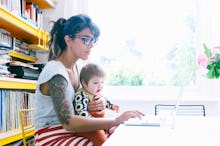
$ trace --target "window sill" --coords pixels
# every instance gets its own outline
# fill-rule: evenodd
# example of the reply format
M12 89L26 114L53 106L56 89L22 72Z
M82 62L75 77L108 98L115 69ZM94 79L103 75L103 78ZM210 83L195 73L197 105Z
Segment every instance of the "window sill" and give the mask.
M113 100L130 100L149 101L175 101L179 95L180 89L179 87L161 87L163 88L155 87L146 87L128 86L106 86L103 95L104 95ZM183 89L181 99L183 101L197 101L212 102L216 102L220 101L220 96L217 96L213 94L207 95L208 93L201 92L198 88L194 87L187 87Z

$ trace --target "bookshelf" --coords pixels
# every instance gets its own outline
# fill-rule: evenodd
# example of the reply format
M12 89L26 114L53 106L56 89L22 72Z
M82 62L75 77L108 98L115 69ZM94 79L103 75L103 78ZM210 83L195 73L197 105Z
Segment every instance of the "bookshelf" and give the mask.
M29 22L22 18L22 17L12 13L11 12L0 5L0 28L2 28L6 30L11 33L11 36L23 41L29 44L31 49L39 50L48 51L46 44L49 39L49 33L42 29L33 25ZM0 77L0 90L17 90L34 91L36 88L36 82L38 82L34 80L18 79L16 78ZM23 138L22 130L20 128L16 129L15 129L4 132L0 132L0 145L6 145L19 140L22 140ZM55 8L58 1L54 0L26 0L26 2L34 2L41 9L48 9ZM7 52L11 57L18 58L24 60L28 62L36 62L38 58L31 57L24 55L11 51ZM30 128L26 133L27 136L33 136L34 134L34 128Z
M25 42L32 44L37 44L41 45L40 51L41 50L48 50L48 48L46 46L46 42L48 41L49 37L49 33L31 24L24 19L19 16L17 16L13 14L9 11L4 8L0 5L0 28L2 28L10 32L12 36L13 36Z

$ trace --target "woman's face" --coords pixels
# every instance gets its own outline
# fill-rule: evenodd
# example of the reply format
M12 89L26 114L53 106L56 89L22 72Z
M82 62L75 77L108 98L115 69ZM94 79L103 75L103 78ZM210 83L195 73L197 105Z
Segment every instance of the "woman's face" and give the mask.
M94 44L93 40L94 40L93 34L92 34L90 29L88 28L87 28L75 35L76 37L73 39L72 40L70 44L71 52L73 54L75 58L79 58L84 60L88 59L89 53L90 55L91 48L92 48Z
M84 88L89 92L94 95L100 95L103 89L104 79L104 77L93 76L89 81L87 85L84 85Z

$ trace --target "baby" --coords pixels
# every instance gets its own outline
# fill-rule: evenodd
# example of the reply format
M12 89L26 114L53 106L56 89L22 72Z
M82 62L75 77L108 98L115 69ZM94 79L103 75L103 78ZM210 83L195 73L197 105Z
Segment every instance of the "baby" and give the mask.
M105 76L105 73L101 67L96 64L94 64L90 63L90 64L85 65L82 69L80 73L80 81L82 85L82 88L81 88L76 92L75 97L73 103L74 109L76 114L79 115L89 117L97 117L95 118L103 117L105 116L105 112L101 112L97 111L98 112L92 112L88 111L88 103L93 101L96 100L96 96L103 98L106 102L106 108L118 112L119 110L119 106L111 103L111 102L101 95L103 88ZM77 132L77 135L85 137L92 141L95 146L100 146L104 143L107 138L107 136L105 132L105 130L97 130L99 131L85 132ZM112 130L113 129L109 130L112 131Z

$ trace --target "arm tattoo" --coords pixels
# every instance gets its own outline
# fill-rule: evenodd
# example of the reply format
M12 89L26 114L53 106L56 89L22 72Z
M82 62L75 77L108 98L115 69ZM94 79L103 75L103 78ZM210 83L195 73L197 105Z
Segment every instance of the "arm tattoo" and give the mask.
M54 107L55 110L62 125L63 124L67 124L67 126L70 122L70 118L73 110L71 105L72 102L67 99L66 95L67 82L65 78L63 76L59 75L55 75L49 82L49 86L50 94L51 95Z

